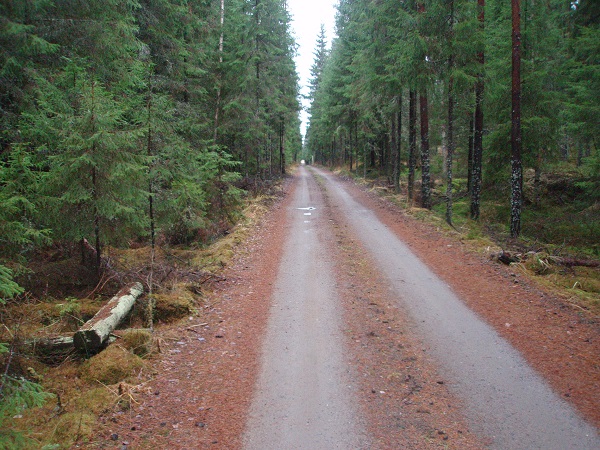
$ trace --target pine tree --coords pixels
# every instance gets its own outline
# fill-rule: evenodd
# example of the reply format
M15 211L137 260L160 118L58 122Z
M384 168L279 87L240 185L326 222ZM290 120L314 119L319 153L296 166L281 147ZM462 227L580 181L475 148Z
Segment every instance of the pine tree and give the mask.
M100 267L103 240L121 237L124 231L141 231L145 226L144 218L140 215L142 199L147 197L143 175L146 171L145 158L137 153L134 145L140 132L139 128L133 127L126 122L127 105L117 100L91 75L74 67L71 74L67 70L66 79L75 78L75 85L68 91L73 97L74 103L68 115L56 117L53 124L60 137L59 151L50 157L51 170L48 175L48 183L58 195L56 203L58 220L54 226L65 238L77 240L93 234L96 250L96 267Z
M12 142L19 142L18 127L19 117L27 97L26 90L38 70L41 60L55 54L58 50L58 45L48 41L40 34L34 25L43 14L44 9L51 3L46 0L34 0L28 1L18 0L13 2L7 1L0 2L0 68L0 155L9 149Z
M39 191L40 176L29 151L22 145L15 145L5 155L5 161L0 162L0 223L0 303L22 292L21 288L13 279L13 275L22 273L22 267L25 262L22 256L24 250L33 245L38 245L48 242L49 230L40 228L35 225L38 221L39 205L36 201Z

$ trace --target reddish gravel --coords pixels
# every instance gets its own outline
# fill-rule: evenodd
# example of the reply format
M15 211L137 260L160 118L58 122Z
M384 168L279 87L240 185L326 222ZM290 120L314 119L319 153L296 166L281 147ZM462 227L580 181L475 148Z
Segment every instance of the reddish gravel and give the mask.
M534 368L544 375L558 393L573 404L590 421L600 428L600 324L597 319L570 306L567 301L537 285L515 269L489 260L469 250L467 245L455 237L444 236L431 225L410 218L398 208L374 194L361 189L351 182L346 182L345 187L356 199L376 212L379 219L389 227L439 276L448 283L472 309L489 323L519 351Z
M240 246L236 257L206 302L205 313L189 322L160 329L162 353L152 362L157 375L136 398L137 402L129 412L102 417L97 441L78 448L161 449L239 449L259 366L260 346L266 324L272 290L288 227L285 211L292 196L287 196L272 206L268 215L248 240ZM428 356L411 332L411 325L399 311L376 270L344 225L331 216L333 230L326 244L336 260L338 290L346 308L347 342L362 384L361 405L377 448L484 448L486 443L470 432L460 413L460 400L452 397ZM457 238L445 237L431 226L409 218L394 206L348 182L345 186L357 200L377 212L379 219L396 233L481 316L514 345L536 369L545 375L555 389L571 402L593 423L600 427L600 327L588 317L581 316L562 300L542 290L514 271L470 252ZM288 182L287 191L295 186Z
M286 219L285 208L291 197L288 193L285 198L278 200L270 209L270 213L246 242L240 245L236 258L223 274L226 281L219 283L206 301L208 306L203 314L187 323L160 329L161 353L153 363L157 376L138 397L137 402L130 411L103 418L95 448L159 449L182 450L211 448L228 449L240 448L244 424L258 370L261 338L265 328L272 288L286 235ZM291 183L287 182L287 190L291 190Z

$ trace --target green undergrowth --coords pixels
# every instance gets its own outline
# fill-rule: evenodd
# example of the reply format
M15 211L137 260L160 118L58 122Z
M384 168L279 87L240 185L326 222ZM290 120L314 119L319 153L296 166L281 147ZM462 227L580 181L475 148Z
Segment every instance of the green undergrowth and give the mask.
M105 438L95 433L100 416L117 414L135 407L135 398L154 374L149 363L160 351L161 334L191 316L203 317L210 301L210 290L237 253L246 251L243 245L284 189L277 184L267 193L249 198L237 223L229 227L226 233L208 243L198 242L185 246L158 245L151 265L151 248L137 244L128 249L106 248L106 256L112 272L104 276L97 285L87 283L87 273L80 267L77 255L37 264L35 268L47 281L35 283L35 292L27 292L0 307L0 344L0 363L3 385L0 401L0 449L66 449L78 445L82 448L92 447ZM151 274L154 288L151 297L147 293L138 300L131 314L115 333L116 341L97 354L90 357L73 353L50 357L40 355L28 344L31 340L60 335L69 336L94 315L123 284L140 280L147 289ZM154 334L148 330L148 305L150 297L154 305L152 319ZM76 292L89 293L82 297L75 296Z

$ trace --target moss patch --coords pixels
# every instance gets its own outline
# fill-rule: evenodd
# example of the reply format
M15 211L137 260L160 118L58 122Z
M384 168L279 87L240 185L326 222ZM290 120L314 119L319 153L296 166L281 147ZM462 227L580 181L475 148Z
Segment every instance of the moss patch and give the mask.
M81 378L90 383L99 382L106 385L112 385L126 380L135 375L138 371L144 367L144 362L139 356L135 355L128 350L118 345L111 345L105 350L96 355L84 364L81 370Z
M95 417L88 413L74 412L76 413L67 413L60 417L56 426L53 437L53 442L60 443L61 447L59 448L68 448L77 441L87 442L93 437L93 428L95 421Z
M149 355L152 351L152 344L153 340L152 335L149 331L143 330L128 330L122 335L121 346L130 351L137 356L142 357Z
M154 295L155 302L154 311L154 320L160 322L168 322L180 319L194 313L196 305L194 295L187 289L184 284L174 286L169 292Z
M73 401L73 406L77 412L88 412L95 415L99 415L112 409L116 403L118 399L116 395L108 389L104 387L98 387L86 391L79 397Z

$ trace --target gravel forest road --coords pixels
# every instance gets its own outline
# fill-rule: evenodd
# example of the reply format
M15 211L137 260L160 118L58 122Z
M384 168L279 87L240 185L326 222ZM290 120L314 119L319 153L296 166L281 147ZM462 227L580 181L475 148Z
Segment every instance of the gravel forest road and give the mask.
M255 214L262 219L236 239L235 255L222 274L222 279L198 298L199 312L180 323L161 326L157 333L162 352L149 360L154 377L141 387L128 411L108 411L99 421L96 442L82 442L74 447L128 450L255 449L265 450L394 449L427 450L435 449L570 450L600 449L600 364L600 324L594 317L569 306L567 301L531 282L514 268L503 266L473 251L460 235L443 234L430 224L416 220L384 199L317 167L302 167L284 183L282 195Z
M332 260L321 241L328 227L324 215L325 205L318 185L306 169L300 168L300 182L289 210L291 218L283 256L277 276L262 357L262 365L257 392L252 405L245 448L258 450L271 449L300 449L369 448L362 435L359 417L353 399L357 390L352 381L355 377L345 355L341 306L337 292Z
M507 449L600 449L600 439L596 429L581 419L571 406L554 393L545 380L536 373L510 344L475 314L370 211L352 198L337 179L327 172L314 168L299 167L299 184L289 210L288 238L278 272L262 354L260 375L244 437L244 447L248 449L297 449L372 448L357 406L357 371L346 357L344 332L351 324L344 324L336 283L334 264L323 243L326 234L333 233L332 222L343 221L368 253L383 275L400 309L407 312L418 338L434 360L451 393L461 399L466 419L472 430L484 437L490 448ZM328 218L324 213L328 209L324 195L330 207L343 214L343 218Z

